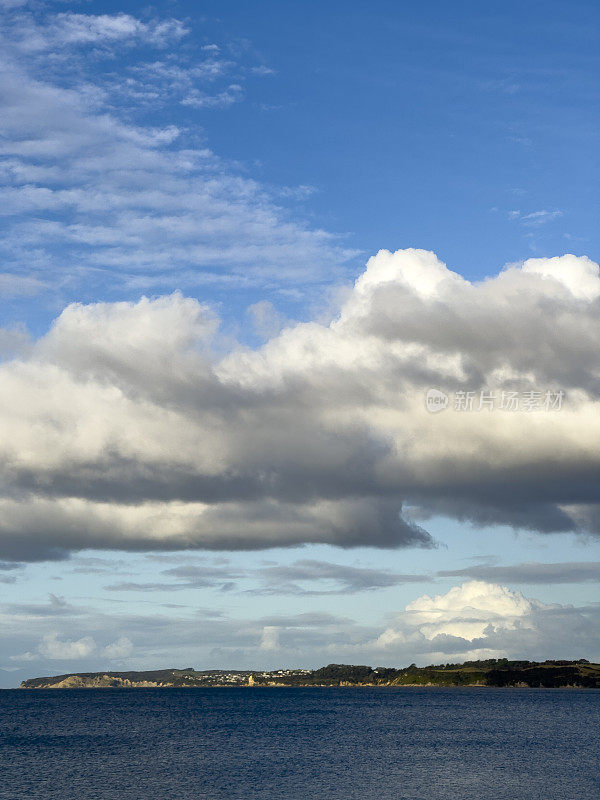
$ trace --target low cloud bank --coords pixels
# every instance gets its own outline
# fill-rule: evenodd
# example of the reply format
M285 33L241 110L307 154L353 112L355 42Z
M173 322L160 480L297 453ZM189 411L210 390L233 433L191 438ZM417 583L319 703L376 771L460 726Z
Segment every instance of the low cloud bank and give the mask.
M535 660L554 658L600 660L600 609L597 604L580 607L558 604L546 604L503 585L471 580L437 596L422 595L411 602L384 625L378 621L366 627L349 618L326 613L274 614L257 618L234 618L200 609L195 612L163 608L149 616L121 613L108 615L73 607L63 616L49 615L29 603L4 614L3 651L17 653L0 664L0 670L16 668L22 677L72 670L87 671L106 669L107 660L122 669L148 669L193 663L197 668L243 668L317 667L330 662L395 666L455 662L484 658L503 658Z

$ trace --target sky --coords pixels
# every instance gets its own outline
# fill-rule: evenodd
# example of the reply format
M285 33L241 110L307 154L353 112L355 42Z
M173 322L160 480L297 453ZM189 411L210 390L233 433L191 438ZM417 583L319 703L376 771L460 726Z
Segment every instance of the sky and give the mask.
M600 659L600 419L598 179L599 7L593 2L269 2L121 3L0 0L0 686L10 687L31 676L113 669L314 667L333 662L396 666L492 657Z

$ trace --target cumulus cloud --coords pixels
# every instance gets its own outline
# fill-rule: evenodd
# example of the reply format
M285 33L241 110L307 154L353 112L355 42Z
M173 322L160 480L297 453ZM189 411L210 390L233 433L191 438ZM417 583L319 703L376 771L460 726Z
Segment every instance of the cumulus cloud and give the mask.
M41 661L45 659L55 661L80 661L100 656L113 660L119 660L129 657L133 651L133 644L127 636L121 636L116 640L100 649L92 636L86 635L77 640L67 639L61 639L56 630L43 635L41 640L36 650L10 656L11 661L20 662Z
M415 521L437 512L479 523L499 523L541 532L566 531L598 533L600 458L599 268L587 258L534 259L478 284L469 283L427 251L406 250L373 256L332 322L293 324L255 350L236 346L223 357L213 345L219 321L207 305L177 294L136 302L68 306L27 355L0 364L0 467L3 491L0 501L0 557L6 559L53 558L88 546L132 549L247 549L321 542L342 546L432 546L431 536ZM561 411L537 409L428 412L424 396L431 385L447 392L534 392L548 388L566 393ZM410 518L402 515L403 504L410 506Z
M469 641L480 638L491 628L514 629L518 622L522 622L530 618L534 605L520 593L499 585L489 584L482 581L472 581L452 588L444 595L431 596L424 595L408 604L403 615L407 621L410 628L414 629L427 640L431 641L441 636L454 637ZM393 641L395 636L404 637L403 631L390 628L379 638L382 643Z
M505 586L479 581L470 581L450 589L446 594L433 596L425 595L408 604L405 609L396 619L376 640L375 647L389 653L412 652L420 660L455 660L494 657L503 657L537 659L554 658L573 658L573 653L586 653L600 630L600 620L597 607L578 609L571 606L541 603Z
M96 644L93 638L88 636L82 638L78 640L67 640L63 641L59 639L57 633L49 633L43 637L42 642L39 647L39 653L46 658L54 660L75 660L85 658L92 654L96 648Z
M262 339L267 340L280 333L288 321L274 306L270 301L262 300L251 305L246 309L246 313L251 322L253 328L256 335Z
M269 651L278 649L279 645L278 637L279 629L275 626L264 626L260 643L260 649Z
M125 636L121 636L114 642L106 646L103 650L104 655L111 659L118 659L125 658L131 655L133 651L133 645L130 639Z

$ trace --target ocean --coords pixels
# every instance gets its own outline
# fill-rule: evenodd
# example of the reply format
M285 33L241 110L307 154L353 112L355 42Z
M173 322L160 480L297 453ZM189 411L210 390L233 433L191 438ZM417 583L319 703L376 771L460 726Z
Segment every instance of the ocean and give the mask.
M0 796L1 800L309 800L568 800L600 798L600 690L398 688L380 689L365 688L230 688L220 689L0 691Z

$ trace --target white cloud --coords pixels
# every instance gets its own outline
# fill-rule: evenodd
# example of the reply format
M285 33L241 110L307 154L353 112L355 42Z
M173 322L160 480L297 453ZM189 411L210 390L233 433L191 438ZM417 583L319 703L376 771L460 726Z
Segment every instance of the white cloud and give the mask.
M216 94L212 95L196 90L190 91L181 101L182 105L197 108L225 108L241 100L243 91L241 86L237 84L231 84L224 90Z
M452 587L446 594L433 596L425 595L408 604L389 627L373 643L373 648L397 657L408 652L421 663L496 657L522 658L540 660L548 658L575 658L574 653L586 654L599 629L600 622L595 608L579 609L568 606L541 603L505 586L478 581L471 581L459 586Z
M127 657L131 655L133 651L133 645L129 638L125 636L121 636L114 642L106 646L103 650L104 655L112 659L119 659Z
M17 276L11 286L29 291L42 289L99 297L108 292L141 287L155 291L157 286L196 286L211 282L277 286L304 285L320 281L324 274L335 276L356 252L341 245L339 238L291 218L276 194L247 177L240 168L223 163L202 143L196 114L183 125L172 124L170 115L174 107L179 118L185 109L223 108L241 99L249 66L219 56L218 51L179 50L176 41L185 31L177 21L143 21L128 15L49 14L38 16L9 16L0 50L1 145L0 202L5 227L0 246L4 273ZM147 48L161 46L168 41L174 42L168 53L153 61L122 49L125 43L143 42ZM148 106L160 111L166 125L155 129L135 121ZM117 48L122 61L117 75L111 49ZM82 46L95 49L87 59Z
M260 645L260 649L265 651L276 650L279 648L279 629L275 626L264 626L261 637Z
M93 637L88 635L76 640L60 639L58 632L51 632L43 635L42 639L36 650L10 656L11 661L26 662L37 661L44 659L66 661L81 660L94 657L100 654L110 659L122 659L131 655L133 651L133 644L127 636L121 636L116 640L99 650Z
M23 296L32 296L40 293L46 286L42 281L36 278L28 276L20 276L8 273L0 273L0 298L11 298Z
M184 101L190 97L204 97L207 107L212 99L214 107L225 107L231 103L218 103L220 95L228 93L227 85L220 89L220 82L232 77L229 73L235 72L239 81L239 66L232 60L214 56L189 62L177 58L177 54L172 54L167 58L159 61L138 63L131 67L126 78L121 75L111 75L104 84L105 89L109 95L120 99L124 102L133 101L136 107L146 106L157 108L176 101L185 105L195 105ZM234 84L240 88L232 90L233 101L237 102L243 100L243 88L238 84Z
M22 355L28 352L30 345L30 338L27 332L21 326L17 326L12 328L0 328L0 360L17 355Z
M246 311L255 333L260 337L264 339L269 339L280 333L288 321L274 306L270 301L262 300L249 306Z
M264 65L260 65L251 68L251 71L255 74L261 76L266 76L275 74L275 70Z
M593 301L600 296L600 269L598 265L585 256L579 257L572 255L566 255L561 257L547 258L535 258L527 260L523 265L523 272L540 275L557 282L563 286L567 287L574 297L582 300Z
M514 210L509 213L509 218L513 220L517 220L527 227L539 227L555 220L563 216L563 212L559 210L547 210L544 209L528 213L523 213L519 210Z
M89 636L85 636L78 640L60 640L55 632L44 635L42 642L39 646L39 653L44 657L55 660L71 660L87 658L96 650L96 644L93 638Z
M585 258L538 259L472 285L425 251L406 250L374 256L333 322L292 324L255 351L239 346L223 357L215 337L219 321L209 307L179 294L137 302L67 306L48 333L20 358L0 365L0 460L4 491L0 501L0 557L44 558L84 547L237 549L316 542L382 546L432 544L426 532L399 516L403 502L411 503L413 519L437 512L480 523L500 523L540 531L600 531L598 485L600 470L598 392L600 385L598 267ZM424 400L429 385L451 392L558 389L567 393L562 411L427 412Z
M180 20L175 19L143 21L126 13L108 14L97 15L67 12L48 15L41 26L32 15L17 17L15 28L12 33L16 40L23 49L30 51L41 51L76 45L93 45L97 46L137 41L162 46L182 38L189 32Z
M426 639L430 641L442 634L470 641L481 638L489 628L514 629L517 623L524 623L533 611L533 604L520 593L503 586L477 581L471 581L452 588L444 595L429 596L423 595L407 605L403 616L410 627L414 628ZM393 641L394 628L385 632L381 638L382 642Z

